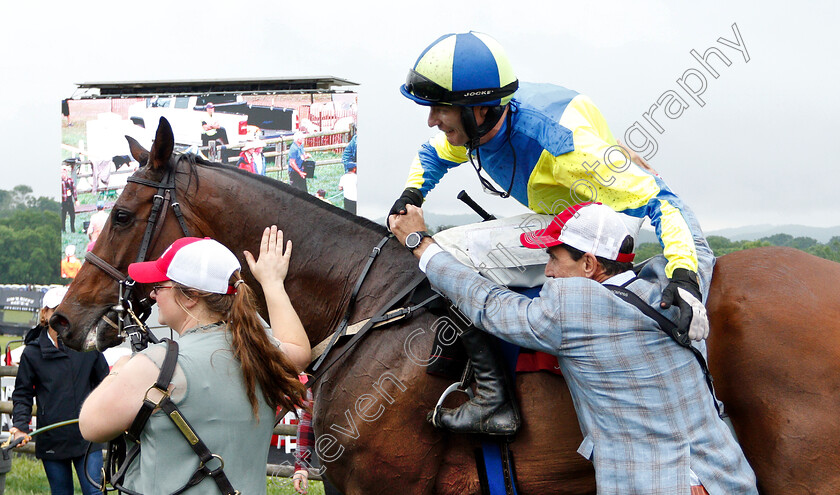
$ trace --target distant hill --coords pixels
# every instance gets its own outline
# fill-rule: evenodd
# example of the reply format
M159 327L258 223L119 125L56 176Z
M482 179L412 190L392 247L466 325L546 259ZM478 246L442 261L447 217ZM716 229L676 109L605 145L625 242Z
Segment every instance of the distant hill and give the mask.
M792 224L775 226L767 224L715 230L705 232L706 236L720 236L733 241L752 241L772 236L778 234L788 234L794 237L810 237L823 244L829 242L832 237L840 236L840 226L828 227L816 227ZM643 228L637 240L639 244L644 243L658 243L654 231Z
M781 233L788 234L794 237L810 237L821 243L826 243L833 237L840 236L840 226L828 227L824 228L790 224L792 225L785 225L776 226L768 225L760 225L725 229L709 232L706 235L716 235L728 238L733 241L750 240L755 240Z

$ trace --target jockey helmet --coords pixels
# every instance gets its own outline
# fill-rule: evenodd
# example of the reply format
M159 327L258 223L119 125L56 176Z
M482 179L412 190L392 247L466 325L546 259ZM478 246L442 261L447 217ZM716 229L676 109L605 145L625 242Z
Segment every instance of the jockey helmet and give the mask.
M518 87L518 82L504 50L496 40L485 34L472 31L468 33L456 33L444 35L427 47L421 54L408 74L405 84L400 87L403 95L421 105L428 106L439 105L478 106L503 106L507 104Z

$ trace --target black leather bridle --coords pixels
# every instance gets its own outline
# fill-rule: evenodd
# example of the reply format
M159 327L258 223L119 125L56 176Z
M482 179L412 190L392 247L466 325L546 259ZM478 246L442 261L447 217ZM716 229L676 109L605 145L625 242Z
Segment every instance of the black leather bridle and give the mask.
M151 311L151 304L143 304L139 302L136 309L132 299L136 285L135 281L98 256L89 251L85 254L85 259L119 282L119 301L112 309L117 313L117 323L113 322L105 315L101 316L107 323L117 329L119 335L129 338L134 352L144 349L150 341L157 344L158 340L144 323ZM185 236L190 236L179 204L176 200L176 191L175 180L177 166L181 156L172 154L166 173L160 182L155 182L133 174L127 181L157 189L141 243L136 262L144 262L148 253L162 230L168 209L171 207Z

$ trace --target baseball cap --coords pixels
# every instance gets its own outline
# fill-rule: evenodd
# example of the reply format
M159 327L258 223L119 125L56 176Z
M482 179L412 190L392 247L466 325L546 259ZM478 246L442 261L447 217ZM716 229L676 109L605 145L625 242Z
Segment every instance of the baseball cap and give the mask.
M185 237L177 240L165 250L158 260L130 264L128 268L129 276L134 280L141 283L153 283L171 280L186 286L208 292L222 294L233 294L235 289L229 285L230 276L241 267L235 255L226 247L217 241L209 238Z
M564 244L584 252L591 253L598 257L620 262L632 262L636 254L619 252L625 238L632 235L618 214L610 208L600 203L586 202L572 206L555 216L547 228L521 234L520 239L523 246L533 249L544 249L548 247Z
M62 301L67 291L67 287L55 287L48 290L44 295L42 299L42 308L46 308L53 309L57 307Z

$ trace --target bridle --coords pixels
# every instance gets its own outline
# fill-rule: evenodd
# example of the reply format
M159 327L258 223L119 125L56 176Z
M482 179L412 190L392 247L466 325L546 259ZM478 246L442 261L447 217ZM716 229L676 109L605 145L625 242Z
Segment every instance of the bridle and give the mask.
M119 282L119 298L117 304L111 308L117 315L117 323L113 322L104 314L102 319L117 330L119 335L130 340L134 352L144 349L150 342L157 343L158 339L148 329L145 322L151 311L151 304L138 301L136 314L132 298L136 287L135 281L98 256L89 251L85 254L85 259ZM168 209L171 207L185 236L190 236L179 204L176 200L176 188L175 183L176 171L181 155L173 154L170 158L169 165L163 179L158 183L133 174L126 181L157 189L141 243L136 262L144 262L148 253L162 230Z

